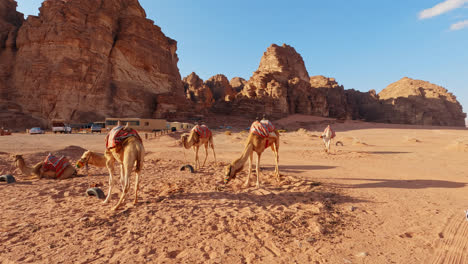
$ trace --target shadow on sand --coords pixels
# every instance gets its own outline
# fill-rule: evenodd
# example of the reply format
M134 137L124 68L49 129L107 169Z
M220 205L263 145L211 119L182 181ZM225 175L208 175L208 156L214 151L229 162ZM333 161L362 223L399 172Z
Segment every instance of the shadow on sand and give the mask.
M380 179L352 178L337 178L338 180L361 181L371 181L370 183L348 184L337 184L334 186L342 188L392 188L413 189L436 188L461 188L465 187L468 183L457 182L438 180L402 180Z

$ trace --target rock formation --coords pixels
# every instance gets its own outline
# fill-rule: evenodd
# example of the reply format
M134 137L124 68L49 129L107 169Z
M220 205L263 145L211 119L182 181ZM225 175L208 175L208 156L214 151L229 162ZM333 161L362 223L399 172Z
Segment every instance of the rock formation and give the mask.
M315 100L316 102L318 99L323 100L319 103L324 106L323 107L328 109L328 116L331 117L346 119L352 119L353 115L352 113L353 111L349 104L348 104L344 88L343 86L338 84L334 78L330 78L323 76L319 75L310 77L310 81L311 87L320 91L323 96Z
M227 77L221 74L216 74L218 75L213 76L206 81L205 84L206 85L210 88L213 94L215 101L230 101L234 99L235 94L236 94L231 85Z
M192 101L195 105L197 112L203 111L207 111L213 105L214 101L213 95L211 89L204 83L202 79L200 79L198 75L193 72L183 79L184 86L187 98Z
M16 39L13 32L9 34L8 43L16 43L14 58L9 60L13 66L8 74L3 74L10 84L8 95L21 109L25 113L45 121L55 118L61 118L74 122L85 122L101 120L108 116L131 116L146 117L163 116L167 112L177 112L179 107L175 102L182 102L184 89L177 65L177 42L164 35L159 27L146 17L145 12L137 0L70 0L64 1L46 0L42 5L39 16L31 16L20 26ZM9 14L15 14L11 10L11 4L5 9L5 3L17 4L10 0L1 0L0 10L4 10ZM1 54L4 54L9 46L1 45ZM19 26L20 20L14 20L13 26ZM6 18L16 18L12 15ZM174 99L167 100L168 96Z
M244 87L247 83L248 82L244 79L240 77L235 77L230 80L230 84L232 88L236 94L242 91Z
M461 106L454 95L442 87L428 82L405 77L400 80L391 84L379 93L379 97L382 101L384 105L392 106L393 111L385 111L385 117L384 121L395 123L427 125L454 126L465 126L465 121L466 115L462 110Z
M249 80L237 97L235 104L239 105L240 109L250 113L265 113L271 116L277 117L297 113L310 114L328 116L328 110L325 103L326 99L318 90L312 89L309 80L309 76L304 64L302 57L296 52L294 48L285 44L278 46L274 44L267 49L262 58L258 69Z

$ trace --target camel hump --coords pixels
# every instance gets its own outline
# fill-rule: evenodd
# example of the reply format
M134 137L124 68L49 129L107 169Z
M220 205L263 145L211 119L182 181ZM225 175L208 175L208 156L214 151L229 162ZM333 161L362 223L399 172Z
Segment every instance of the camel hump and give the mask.
M202 138L208 138L212 136L212 133L210 129L205 125L197 125L192 128L192 131L194 131Z

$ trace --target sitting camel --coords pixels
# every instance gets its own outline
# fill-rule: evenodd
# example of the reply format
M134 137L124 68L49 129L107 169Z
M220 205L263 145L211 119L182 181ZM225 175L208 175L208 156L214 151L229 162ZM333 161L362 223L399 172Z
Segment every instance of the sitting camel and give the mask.
M327 153L330 153L330 146L332 139L336 136L335 132L331 129L330 125L328 125L320 137L321 138L323 139L326 149Z
M208 153L208 144L212 149L213 153L215 162L216 164L216 156L214 148L212 131L211 133L210 129L205 125L197 125L193 127L189 135L185 134L181 135L181 141L185 149L188 149L192 147L195 153L195 169L199 169L200 165L198 153L200 146L204 145L205 149L205 157L203 165L201 167L205 165L207 159Z
M247 158L249 158L249 171L247 179L243 187L248 187L252 170L253 152L254 150L257 154L257 165L256 163L257 180L256 187L259 188L260 164L261 153L270 146L275 155L275 175L278 183L280 179L280 175L278 166L279 158L279 133L268 120L262 120L261 122L255 121L251 126L249 135L243 152L240 158L236 159L229 165L225 167L225 173L226 177L224 180L225 184L236 177L236 174L242 170Z
M130 177L135 165L136 178L135 183L135 195L134 204L136 204L138 200L139 180L140 175L143 165L145 152L142 141L136 130L129 128L127 123L126 127L118 126L113 128L106 137L106 147L107 151L105 153L106 163L109 173L109 188L107 196L104 203L108 203L112 189L112 170L115 159L120 163L121 171L121 176L122 192L119 201L111 210L114 211L118 208L125 199L130 187Z
M34 175L38 178L61 179L66 179L78 176L77 175L77 172L73 166L69 163L67 159L63 156L59 158L49 154L44 161L42 161L34 165L32 168L27 166L22 155L14 155L15 165L23 174L27 176Z

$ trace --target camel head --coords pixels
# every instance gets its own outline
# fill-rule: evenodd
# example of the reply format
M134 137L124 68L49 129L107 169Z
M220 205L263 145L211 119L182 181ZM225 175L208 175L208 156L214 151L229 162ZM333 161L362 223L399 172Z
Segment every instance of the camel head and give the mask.
M17 168L21 162L24 163L24 157L23 159L22 155L12 155L13 160L14 158L14 163Z
M88 162L90 157L91 151L88 150L84 152L80 159L76 162L75 166L79 169L85 166Z
M236 178L238 172L242 170L243 168L243 166L236 170L232 167L235 167L231 164L225 166L225 172L224 183L226 184L230 182L232 180Z
M187 145L187 143L189 135L186 133L185 133L181 135L180 142L181 142L183 147L186 147Z

